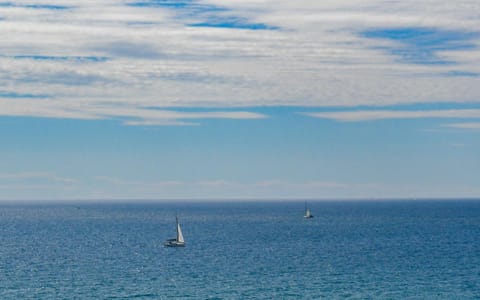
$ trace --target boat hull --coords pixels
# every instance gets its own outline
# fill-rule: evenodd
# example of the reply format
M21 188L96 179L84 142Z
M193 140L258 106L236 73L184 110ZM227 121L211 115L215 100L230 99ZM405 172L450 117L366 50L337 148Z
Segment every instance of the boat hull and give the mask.
M168 240L164 242L164 246L167 247L185 247L185 243L184 242L180 242L174 239L175 240Z

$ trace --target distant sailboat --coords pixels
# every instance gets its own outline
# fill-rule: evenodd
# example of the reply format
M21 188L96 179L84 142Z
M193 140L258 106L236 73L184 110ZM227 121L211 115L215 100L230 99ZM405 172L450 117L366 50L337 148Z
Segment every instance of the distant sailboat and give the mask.
M180 225L178 221L178 217L176 215L176 225L177 225L176 229L177 233L176 238L166 240L164 243L164 246L169 247L183 247L185 246L185 242L184 239Z
M312 218L314 217L311 212L309 208L308 209L307 204L305 201L305 211L304 218Z

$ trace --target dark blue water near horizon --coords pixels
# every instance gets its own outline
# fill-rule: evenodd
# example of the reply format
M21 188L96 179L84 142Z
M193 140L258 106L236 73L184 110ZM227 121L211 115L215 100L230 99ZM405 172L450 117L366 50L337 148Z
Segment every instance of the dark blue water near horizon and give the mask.
M0 204L0 299L279 299L480 299L480 200L446 201L374 201L308 202L315 218L303 219L303 202L165 203L44 204ZM185 248L165 248L162 244L164 240L175 236L175 212L178 212L187 244Z

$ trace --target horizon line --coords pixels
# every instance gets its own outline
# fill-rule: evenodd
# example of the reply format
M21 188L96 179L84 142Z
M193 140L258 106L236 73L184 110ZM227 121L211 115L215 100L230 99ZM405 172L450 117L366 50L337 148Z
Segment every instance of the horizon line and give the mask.
M480 196L478 197L460 197L456 198L450 197L397 197L373 198L369 197L355 198L197 198L151 199L147 198L131 199L116 199L112 198L106 199L24 199L0 199L0 205L5 204L91 204L144 204L167 203L214 203L269 202L302 202L306 201L313 202L399 202L403 201L407 202L424 201L434 202L457 201L480 201Z

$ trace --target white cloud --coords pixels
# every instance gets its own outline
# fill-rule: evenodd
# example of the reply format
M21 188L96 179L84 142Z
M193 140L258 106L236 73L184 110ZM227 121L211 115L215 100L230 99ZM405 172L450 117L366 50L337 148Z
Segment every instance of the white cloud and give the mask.
M241 187L245 187L245 185L237 182L235 182L224 180L207 180L203 181L199 181L194 183L194 185L196 185L200 187L215 188L222 188Z
M351 122L376 120L387 119L401 119L424 118L480 118L480 109L451 109L447 110L429 110L417 111L383 110L371 110L349 111L326 112L312 113L303 113L306 115L313 117L331 119L338 121ZM480 123L463 123L461 124L453 124L449 127L474 126Z
M275 187L294 188L307 189L344 189L353 186L348 184L343 183L326 181L317 181L295 182L279 180L269 180L267 181L262 181L254 183L253 186L258 187L266 188Z
M58 182L66 184L73 184L78 182L78 180L70 178L64 177L59 176L53 173L47 172L21 172L19 173L0 173L0 181L21 181L40 180L44 180L52 182Z
M244 200L269 199L273 200L326 199L332 200L339 199L351 199L426 198L471 197L478 196L479 188L472 186L458 186L453 189L449 186L442 189L435 185L422 185L388 184L380 182L343 182L310 180L300 181L280 180L274 179L255 182L244 182L221 179L188 181L174 180L153 180L149 181L124 179L107 176L95 176L92 181L86 179L81 182L73 180L71 182L50 178L51 182L37 179L51 176L47 173L27 172L15 174L1 174L0 179L0 189L4 193L0 196L0 200L78 200L87 199L94 200L124 200L133 201L138 199L165 200L185 199L222 200L240 199Z
M125 118L139 118L125 121L129 125L151 124L192 124L178 118L148 117L153 113L143 107L229 107L279 105L310 106L343 106L404 104L424 102L445 102L478 103L480 92L477 76L445 76L443 74L480 73L478 35L469 40L475 47L437 53L445 59L453 60L456 64L425 65L405 63L380 48L396 44L391 41L363 38L361 32L370 28L415 27L437 28L447 31L469 32L480 27L480 2L468 0L453 3L430 0L420 2L367 0L363 1L246 1L202 0L197 5L218 5L229 10L195 14L192 7L187 15L178 8L127 6L133 1L42 1L42 4L63 5L69 9L37 9L25 7L30 1L15 1L15 6L1 6L0 49L0 87L9 92L50 95L42 101L21 101L14 109L11 102L1 104L0 115L15 115L75 118L107 118L121 114ZM277 26L278 30L244 30L225 28L191 27L187 25L207 20L213 14L218 17L234 16L247 22Z
M226 180L222 179L189 181L165 180L167 181L133 181L116 178L102 176L98 176L94 179L100 183L105 183L109 185L115 185L115 190L119 193L110 194L110 198L126 198L130 197L137 198L162 199L205 199L208 194L209 199L254 199L258 198L283 199L289 198L294 199L297 197L322 198L328 197L334 195L354 195L355 192L362 191L358 198L364 196L367 190L374 193L384 188L383 184L375 183L347 183L328 181L309 181L299 182L284 180L267 180L255 182L245 182ZM101 184L97 186L97 191L103 189L108 190ZM135 194L131 194L133 190Z
M459 123L447 124L443 126L445 127L461 129L480 129L480 122L466 122L464 123Z
M121 119L124 124L133 126L140 125L197 125L197 123L186 122L181 120L210 119L261 119L269 117L265 114L243 111L217 111L195 112L186 112L160 109L148 108L130 105L131 106L116 105L112 103L103 104L101 100L97 102L93 101L83 103L79 101L71 103L67 100L51 99L16 99L0 98L0 110L2 115L13 116L37 116L53 118L90 119L116 118Z
M111 184L118 185L136 186L151 187L156 187L175 186L179 186L185 184L181 181L177 181L173 180L165 181L150 182L134 181L125 180L117 178L106 176L97 176L93 178L97 181L99 181Z

